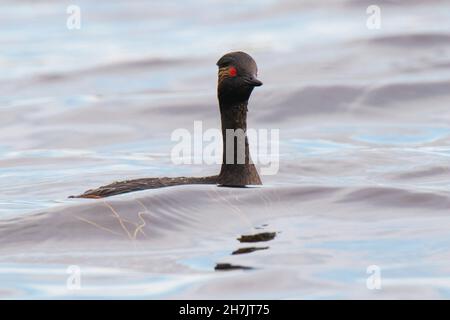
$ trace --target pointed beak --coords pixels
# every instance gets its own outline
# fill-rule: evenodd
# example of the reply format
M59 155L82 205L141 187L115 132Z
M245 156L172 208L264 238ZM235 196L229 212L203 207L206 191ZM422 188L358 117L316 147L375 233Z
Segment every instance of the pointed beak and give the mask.
M248 85L256 87L257 86L261 86L263 83L254 76L249 76L251 77L246 77L244 80Z

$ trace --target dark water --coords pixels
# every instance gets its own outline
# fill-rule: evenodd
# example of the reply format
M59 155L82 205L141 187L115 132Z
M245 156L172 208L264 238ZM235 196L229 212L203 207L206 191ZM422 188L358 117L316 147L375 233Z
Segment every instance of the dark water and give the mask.
M66 2L58 2L1 1L0 20L0 91L0 178L0 297L7 298L349 298L449 298L450 247L448 234L450 201L450 43L448 5L444 2L380 1L382 20L380 31L366 28L368 1L274 1L218 2L207 5L198 1L125 3L117 0L100 3L81 1L82 25L80 30L66 29ZM119 179L141 177L216 174L218 165L174 165L170 159L172 131L181 127L192 131L194 121L202 119L204 129L220 126L216 98L216 61L225 51L243 50L252 54L259 66L259 76L265 85L255 90L249 108L249 127L280 130L280 173L262 177L264 184L261 188L232 189L209 186L184 186L140 192L99 201L66 199L70 195ZM381 290L367 289L368 267L374 265L381 269ZM81 289L71 291L66 284L71 264L81 269ZM275 231L274 240L242 244L237 237ZM232 252L250 247L268 248L236 255ZM218 264L252 269L214 270Z

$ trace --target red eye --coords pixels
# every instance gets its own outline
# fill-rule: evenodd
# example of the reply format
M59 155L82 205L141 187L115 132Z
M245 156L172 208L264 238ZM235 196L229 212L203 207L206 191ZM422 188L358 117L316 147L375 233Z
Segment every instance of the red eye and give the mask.
M235 77L237 75L237 71L235 67L230 67L229 70L229 76L231 77Z

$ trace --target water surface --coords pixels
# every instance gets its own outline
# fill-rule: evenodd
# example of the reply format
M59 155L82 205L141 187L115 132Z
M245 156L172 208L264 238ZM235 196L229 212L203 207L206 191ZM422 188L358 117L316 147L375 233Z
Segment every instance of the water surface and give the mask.
M79 31L66 29L67 1L28 2L4 1L0 16L0 91L0 244L0 298L118 298L325 299L372 298L449 298L450 152L450 37L449 6L442 2L381 1L382 29L369 31L366 26L368 1L220 1L210 4L193 1L136 1L132 6L122 0L97 3L81 0L82 26ZM216 61L223 53L235 50L247 51L256 59L264 86L255 90L249 105L249 127L280 130L280 172L276 175L263 177L262 188L232 189L210 186L183 186L139 192L98 201L66 198L90 188L126 178L216 174L218 165L174 165L170 159L172 131L181 127L192 131L194 121L202 120L204 129L219 127L216 92ZM235 256L232 252L250 246L237 240L240 236L276 231L275 239L249 245L269 248ZM367 289L368 267L375 265L381 270L381 290ZM81 273L81 289L67 287L69 266L77 266ZM216 264L250 267L249 270L215 271Z

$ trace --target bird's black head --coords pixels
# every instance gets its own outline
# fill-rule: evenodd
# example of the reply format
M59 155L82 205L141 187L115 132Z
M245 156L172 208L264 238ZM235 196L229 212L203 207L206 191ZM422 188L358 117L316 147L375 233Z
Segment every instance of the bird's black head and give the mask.
M254 87L262 85L262 82L257 79L257 65L251 56L243 52L231 52L221 57L217 63L219 68L218 75L218 97L221 104L234 104L248 101Z

